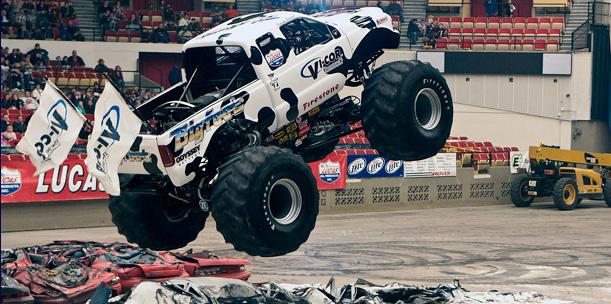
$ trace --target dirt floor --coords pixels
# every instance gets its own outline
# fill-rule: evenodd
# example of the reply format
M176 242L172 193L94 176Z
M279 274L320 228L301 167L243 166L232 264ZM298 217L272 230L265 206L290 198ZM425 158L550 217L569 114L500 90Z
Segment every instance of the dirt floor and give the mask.
M286 256L274 258L252 258L249 268L254 273L251 282L266 281L305 283L325 282L332 275L341 283L347 283L359 277L378 283L389 283L395 281L419 285L430 286L458 279L467 290L536 291L558 299L571 300L581 303L611 303L611 210L603 202L585 201L573 212L563 212L556 210L551 203L539 203L528 209L516 208L510 205L429 209L422 210L332 215L320 216L315 230L308 242L297 251ZM102 242L124 241L113 226L98 228L51 230L1 233L2 248L39 244L59 239L93 240ZM209 217L207 229L189 247L213 250L219 254L235 257L246 255L231 250L214 228L214 221Z

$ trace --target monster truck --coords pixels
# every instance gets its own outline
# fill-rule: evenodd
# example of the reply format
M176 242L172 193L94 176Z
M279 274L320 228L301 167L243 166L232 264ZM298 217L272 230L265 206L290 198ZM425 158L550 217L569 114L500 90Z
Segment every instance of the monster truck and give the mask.
M312 16L291 12L256 13L232 19L190 40L183 47L183 81L138 106L134 111L142 121L156 120L154 133L139 135L120 166L121 195L111 197L109 207L118 230L131 242L153 249L164 250L181 247L194 240L203 228L209 212L214 216L217 229L235 249L259 256L276 256L292 252L307 240L314 227L319 208L316 182L307 163L322 159L334 149L340 137L361 130L350 126L359 121L372 146L382 154L396 160L419 160L435 155L443 146L452 126L453 108L450 91L442 75L430 65L415 60L390 62L373 69L384 48L398 48L400 34L393 28L391 18L376 7L327 11ZM361 96L339 96L345 86L364 88Z

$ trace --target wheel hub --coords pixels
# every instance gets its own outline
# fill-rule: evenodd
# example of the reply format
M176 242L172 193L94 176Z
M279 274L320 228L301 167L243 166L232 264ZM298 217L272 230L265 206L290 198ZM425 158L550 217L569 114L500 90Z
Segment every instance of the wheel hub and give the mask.
M286 178L277 180L269 189L268 209L271 217L279 224L286 225L293 223L298 217L301 211L302 205L302 198L300 189L295 182Z
M422 88L416 96L416 100L414 104L414 111L416 119L419 125L426 130L432 130L436 128L441 120L441 116L442 110L441 101L436 93L433 89L429 88Z

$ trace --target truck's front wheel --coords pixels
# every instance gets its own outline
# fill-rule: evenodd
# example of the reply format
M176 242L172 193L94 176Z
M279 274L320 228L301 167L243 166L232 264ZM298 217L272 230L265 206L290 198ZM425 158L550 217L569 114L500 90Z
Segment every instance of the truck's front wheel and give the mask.
M216 221L217 229L224 237L226 242L233 244L234 248L252 255L265 256L278 256L294 251L307 240L314 227L319 208L317 187L309 166L297 155L288 150L275 147L256 146L237 153L219 169L219 174L214 184L212 199L212 214Z
M372 146L382 154L396 160L418 160L433 156L443 147L452 127L453 117L453 110L452 99L448 85L439 71L428 64L414 60L410 61L396 61L385 64L374 71L370 78L366 81L362 96L361 114L364 131Z
M142 187L142 190L127 189L122 191L121 196L111 196L109 203L113 223L117 226L118 232L126 237L129 242L137 244L142 247L157 250L169 250L183 247L195 239L201 230L203 230L208 213L202 210L173 197L167 191L157 190L148 190Z

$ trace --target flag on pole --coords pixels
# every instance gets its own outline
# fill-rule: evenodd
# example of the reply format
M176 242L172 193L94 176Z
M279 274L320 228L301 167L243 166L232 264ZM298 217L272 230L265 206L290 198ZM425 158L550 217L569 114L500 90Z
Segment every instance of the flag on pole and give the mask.
M31 161L36 168L34 175L36 176L63 163L75 142L86 119L51 81L47 81L44 89L40 97L40 103L39 107L32 116L29 122L23 138L19 142L16 147L19 152L29 155Z
M85 160L89 173L100 181L108 194L115 196L120 195L120 187L118 173L118 168L122 160L129 150L139 133L142 122L132 111L122 96L110 81L108 81L96 105L94 115L94 125L91 136L87 145L87 157Z

